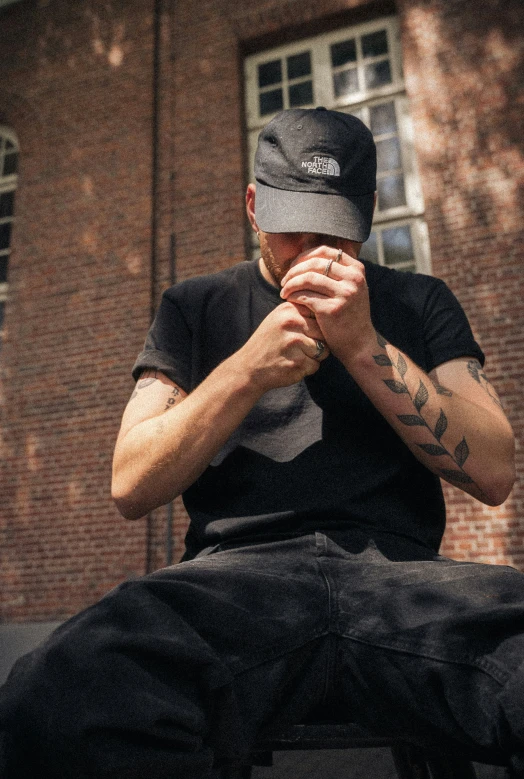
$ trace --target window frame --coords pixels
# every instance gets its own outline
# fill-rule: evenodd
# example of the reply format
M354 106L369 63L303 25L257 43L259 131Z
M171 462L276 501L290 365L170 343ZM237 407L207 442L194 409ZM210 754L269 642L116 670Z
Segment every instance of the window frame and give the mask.
M277 112L260 116L259 105L258 66L280 58L284 77L286 68L286 58L309 51L311 55L311 77L313 84L313 102L306 107L321 105L331 109L359 115L369 127L369 108L392 100L395 108L406 203L383 211L376 209L372 229L380 231L391 226L402 226L408 223L412 225L411 231L415 270L425 273L431 273L431 266L428 230L423 218L425 208L413 140L413 129L403 75L399 20L396 16L386 16L363 23L342 28L262 51L247 57L244 62L246 119L249 179L253 181L253 167L257 138L261 129ZM333 74L345 66L333 67L331 61L331 46L355 38L360 91L339 97L335 96ZM386 59L390 62L391 83L362 90L364 68L368 64ZM381 30L387 30L388 54L364 59L362 55L362 38ZM288 107L287 95L284 94L284 107ZM382 254L379 259L380 264L384 264Z
M7 126L0 125L0 196L9 192L15 193L18 185L18 164L16 173L7 175L3 175L3 165L5 154L5 141L7 140L13 144L15 152L19 159L20 148L16 134ZM0 307L4 309L7 298L9 282L0 282ZM6 257L8 264L12 249L12 232L11 232L9 244L6 249L0 249L0 257ZM5 217L0 217L0 224L4 224L9 223L14 226L15 221L14 208L13 213ZM0 334L4 329L3 316L0 314Z

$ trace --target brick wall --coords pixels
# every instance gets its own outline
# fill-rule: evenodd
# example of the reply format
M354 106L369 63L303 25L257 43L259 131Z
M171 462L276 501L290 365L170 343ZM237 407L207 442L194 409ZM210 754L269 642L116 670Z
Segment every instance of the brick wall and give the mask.
M67 3L63 0L26 1L4 10L0 17L0 70L9 76L1 81L0 120L19 133L23 164L17 201L6 340L1 356L3 405L2 538L2 618L8 621L59 618L87 604L120 579L165 564L167 508L136 524L120 520L109 499L110 460L120 415L131 389L128 372L147 328L151 309L174 277L181 279L231 265L244 257L246 242L243 201L246 176L243 132L242 59L244 53L395 11L392 3L351 0L259 0L239 6L236 0L199 0ZM522 104L524 86L517 0L484 3L482 15L473 1L402 0L398 2L407 86L415 127L415 141L427 209L434 273L448 282L465 307L488 358L487 366L519 436L519 469L522 474L522 398L523 358L519 351L522 328ZM500 509L488 508L450 487L445 489L450 513L445 550L456 557L522 564L522 488ZM175 558L181 553L186 517L179 500L174 507Z
M1 612L3 621L54 619L71 614L121 580L144 570L145 525L122 521L111 503L109 491L112 448L123 407L132 389L128 372L149 322L150 235L151 205L152 17L150 3L100 2L22 2L4 9L0 17L1 122L15 129L21 145L21 164L6 316L7 332L1 355L2 421L2 518L0 546L2 552Z

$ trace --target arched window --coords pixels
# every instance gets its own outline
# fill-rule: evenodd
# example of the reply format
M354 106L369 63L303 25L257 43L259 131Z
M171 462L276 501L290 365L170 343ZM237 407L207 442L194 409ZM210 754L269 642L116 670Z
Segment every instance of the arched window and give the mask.
M8 273L9 260L11 249L11 238L14 219L14 203L17 180L19 147L14 133L8 128L0 125L0 334L3 328L5 302L7 295Z

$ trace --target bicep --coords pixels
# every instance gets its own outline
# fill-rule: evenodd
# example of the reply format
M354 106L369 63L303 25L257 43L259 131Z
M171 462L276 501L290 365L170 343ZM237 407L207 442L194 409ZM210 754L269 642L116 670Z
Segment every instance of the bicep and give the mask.
M484 369L475 357L464 357L451 360L436 367L429 374L438 390L446 390L456 393L465 399L501 417L505 418L499 398Z
M152 370L146 370L141 375L129 400L124 412L118 438L120 442L131 429L145 420L161 415L180 402L188 395L185 391L160 371Z

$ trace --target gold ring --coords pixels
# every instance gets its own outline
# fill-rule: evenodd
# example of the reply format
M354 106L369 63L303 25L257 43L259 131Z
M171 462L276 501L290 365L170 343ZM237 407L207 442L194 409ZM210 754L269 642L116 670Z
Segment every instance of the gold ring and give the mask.
M340 247L338 250L337 256L335 260L335 262L339 262L341 258L343 251Z
M324 273L325 276L329 276L329 273L332 265L334 261L333 260L329 260L327 263Z

